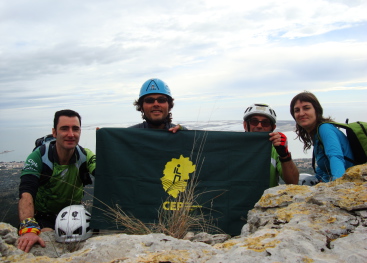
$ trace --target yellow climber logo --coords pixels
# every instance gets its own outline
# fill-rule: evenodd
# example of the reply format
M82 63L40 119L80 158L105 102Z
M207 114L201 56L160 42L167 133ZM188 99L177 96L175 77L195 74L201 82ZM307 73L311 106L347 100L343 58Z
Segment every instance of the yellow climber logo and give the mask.
M181 154L179 159L174 158L169 162L166 163L165 168L163 172L164 176L161 179L163 186L164 190L172 197L177 198L178 194L186 190L187 183L190 178L189 174L195 172L196 166L190 161L188 157L183 157Z
M164 190L171 196L175 198L182 192L186 192L187 183L190 178L189 174L194 172L196 168L196 165L193 165L189 158L181 155L179 159L174 158L170 161L166 163L165 168L163 172L164 175L161 179L163 186ZM165 201L162 206L164 210L179 210L182 208L190 208L190 210L203 207L199 205L193 205L192 203L188 203L171 201Z

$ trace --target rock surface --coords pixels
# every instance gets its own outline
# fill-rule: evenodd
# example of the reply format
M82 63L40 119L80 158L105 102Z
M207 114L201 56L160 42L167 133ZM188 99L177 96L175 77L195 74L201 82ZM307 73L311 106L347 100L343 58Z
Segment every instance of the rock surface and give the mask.
M225 262L338 262L358 263L367 262L367 165L361 165L350 168L342 178L330 183L321 183L313 187L293 185L283 185L266 190L262 197L248 214L248 221L242 230L241 236L230 239L225 235L211 235L204 233L194 234L188 233L183 241L161 234L153 234L140 236L121 234L101 235L93 237L84 242L69 244L60 244L55 242L53 232L41 233L46 243L46 249L36 245L29 254L16 249L17 230L8 224L0 223L0 251L3 262L99 262L125 262L210 262L214 263Z

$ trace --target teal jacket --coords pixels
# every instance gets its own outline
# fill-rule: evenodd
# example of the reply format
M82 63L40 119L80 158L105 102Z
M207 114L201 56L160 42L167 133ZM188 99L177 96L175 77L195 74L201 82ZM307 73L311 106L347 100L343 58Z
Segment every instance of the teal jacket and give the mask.
M354 165L354 164L344 159L344 155L345 156L353 160L354 159L352 151L347 138L345 134L333 125L328 123L325 123L319 126L318 133L314 137L314 147L313 151L316 161L317 166L316 171L316 175L317 179L321 182L329 182L341 177L345 172L346 169ZM322 142L322 146L319 142L319 135Z

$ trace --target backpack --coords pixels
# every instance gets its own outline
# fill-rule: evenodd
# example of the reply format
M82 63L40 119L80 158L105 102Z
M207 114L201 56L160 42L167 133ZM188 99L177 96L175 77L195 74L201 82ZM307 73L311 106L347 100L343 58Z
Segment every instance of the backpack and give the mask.
M363 164L367 162L367 122L363 122L359 121L348 124L348 118L345 123L329 122L339 129L343 127L346 131L347 138L351 147L352 152L355 160L352 160L344 155L344 159L353 163L354 165ZM318 131L319 128L322 123L317 127L317 134L320 145L323 147L323 144ZM312 160L312 165L315 171L315 159L314 154Z
M48 134L35 140L35 148L32 150L34 151L40 148L40 152L42 157L42 172L40 176L40 180L39 182L41 186L47 183L50 179L53 173L53 157L49 149L56 141L52 134ZM92 183L92 181L88 171L86 163L87 155L83 147L77 145L76 150L79 156L79 158L76 164L79 168L79 175L82 182L84 186Z
M49 134L44 136L40 138L38 138L35 142L35 148L32 150L34 151L41 146L48 142L54 141L57 139L51 134Z

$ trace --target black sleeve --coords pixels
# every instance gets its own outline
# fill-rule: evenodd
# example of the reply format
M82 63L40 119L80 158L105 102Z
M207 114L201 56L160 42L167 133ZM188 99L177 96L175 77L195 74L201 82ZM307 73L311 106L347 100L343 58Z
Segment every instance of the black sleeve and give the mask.
M22 193L24 193L26 192L31 194L33 198L33 200L35 200L39 185L39 179L37 176L30 174L26 174L22 176L21 177L21 181L19 187L19 198L21 198Z

